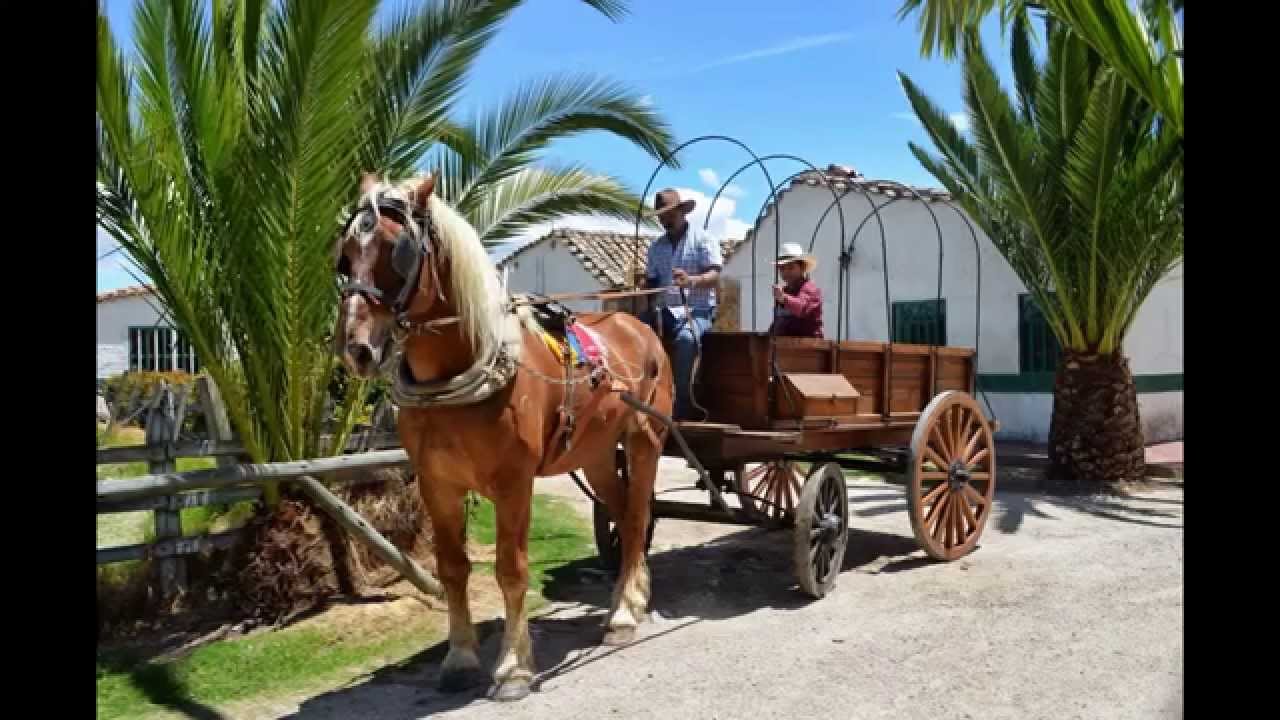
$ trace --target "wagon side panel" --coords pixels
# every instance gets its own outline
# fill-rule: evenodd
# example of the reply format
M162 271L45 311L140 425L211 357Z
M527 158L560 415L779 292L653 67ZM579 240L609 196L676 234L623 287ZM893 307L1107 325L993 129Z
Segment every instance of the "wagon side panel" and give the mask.
M884 411L883 402L883 382L885 363L885 344L877 342L843 341L838 346L838 372L844 376L859 393L856 413L860 419L871 421L878 419Z
M712 422L732 424L749 429L762 429L768 426L769 357L767 336L754 333L730 332L708 332L702 336L702 356L696 390L698 400L708 411Z

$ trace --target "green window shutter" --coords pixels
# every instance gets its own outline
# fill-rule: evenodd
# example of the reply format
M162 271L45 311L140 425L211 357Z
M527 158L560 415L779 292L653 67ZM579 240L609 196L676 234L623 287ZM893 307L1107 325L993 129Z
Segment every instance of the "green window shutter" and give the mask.
M892 342L931 345L946 345L946 300L933 300L894 302L892 306Z
M1048 324L1043 313L1029 293L1018 295L1019 365L1021 373L1042 372L1056 373L1058 359L1061 353L1061 347Z

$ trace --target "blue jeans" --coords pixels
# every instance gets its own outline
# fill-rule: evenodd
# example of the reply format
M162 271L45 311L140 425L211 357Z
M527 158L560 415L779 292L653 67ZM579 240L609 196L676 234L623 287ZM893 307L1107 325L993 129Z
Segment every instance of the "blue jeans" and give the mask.
M664 340L670 338L673 345L673 369L676 393L674 411L675 419L693 419L702 420L701 413L694 408L690 398L693 366L703 334L710 328L714 321L714 309L693 309L691 322L675 318L669 309L662 307L662 336ZM654 311L649 311L641 314L640 318L656 330Z

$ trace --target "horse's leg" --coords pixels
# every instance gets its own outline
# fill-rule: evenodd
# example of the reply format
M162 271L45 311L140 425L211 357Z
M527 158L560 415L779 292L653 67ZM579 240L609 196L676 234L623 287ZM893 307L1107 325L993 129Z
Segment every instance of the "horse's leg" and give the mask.
M456 692L485 682L478 655L478 643L468 604L467 587L471 566L465 550L465 526L464 489L444 483L434 482L420 473L419 481L425 506L432 524L438 574L446 593L448 608L448 629L449 651L441 667L439 688L447 692Z
M604 641L608 645L624 645L634 640L638 623L647 613L650 591L650 578L645 558L646 542L651 510L651 502L661 448L640 424L648 421L637 418L625 437L628 483L625 489L626 496L625 511L619 524L622 556L613 607Z
M494 686L493 699L499 701L514 701L528 696L535 669L524 603L528 587L528 540L532 499L533 477L527 477L503 486L504 491L495 501L497 520L497 557L496 574L505 602L504 633L502 647L494 674Z

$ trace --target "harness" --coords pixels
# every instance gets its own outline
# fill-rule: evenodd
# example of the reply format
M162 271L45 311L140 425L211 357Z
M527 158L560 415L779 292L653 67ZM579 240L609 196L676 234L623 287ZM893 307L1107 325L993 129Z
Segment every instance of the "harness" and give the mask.
M408 308L419 286L424 263L431 269L433 285L440 300L444 300L435 262L427 262L433 251L436 229L429 213L412 214L404 200L381 193L376 198L376 211L390 215L399 222L402 228L394 243L390 266L403 282L390 308L395 318L397 331L401 334L420 334L438 332L437 327L458 322L458 317L439 318L415 323L408 320ZM373 304L386 304L385 292L375 286L353 280L349 280L339 287L343 299L353 294L360 294ZM371 230L376 219L358 206L344 226L344 236L358 219L361 223L361 228ZM339 262L337 270L340 274L349 275L351 266L344 255ZM410 231L410 226L419 230L416 234Z
M424 265L429 268L439 298L444 299L433 256L438 233L429 213L411 214L407 201L381 193L375 197L376 211L392 216L403 226L392 248L391 267L402 283L389 307L395 318L396 360L392 366L391 398L399 407L422 408L469 405L482 402L509 385L521 367L540 379L564 386L564 395L558 412L559 422L553 434L546 463L553 463L571 449L577 433L576 415L591 414L607 394L631 389L611 372L605 359L606 349L596 334L577 325L575 315L554 296L524 295L506 298L502 336L463 373L439 382L415 382L401 348L407 336L439 332L438 327L460 321L456 316L417 322L409 320L408 308L419 288ZM563 380L546 376L520 363L524 330L541 331L560 345L559 352L549 345L564 367ZM339 287L343 299L358 293L374 304L386 304L387 293L367 283L349 280ZM344 226L344 236L358 220L365 231L371 231L376 220L369 208L357 208ZM589 395L581 408L574 409L575 387L589 383ZM349 263L344 255L338 265L338 273L350 275ZM584 377L576 377L575 369L582 364L588 366ZM617 296L661 292L652 290L635 293L610 293Z

